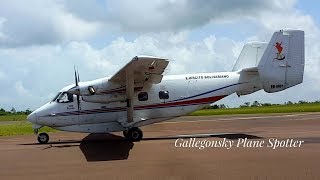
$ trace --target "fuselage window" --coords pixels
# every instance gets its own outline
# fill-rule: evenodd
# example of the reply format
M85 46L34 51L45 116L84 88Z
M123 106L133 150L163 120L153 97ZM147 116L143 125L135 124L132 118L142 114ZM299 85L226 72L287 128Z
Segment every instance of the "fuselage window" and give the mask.
M146 92L140 92L138 95L138 100L141 101L147 101L148 99L148 93Z
M159 91L159 98L162 99L169 99L169 92L167 91Z
M63 93L58 97L57 102L60 103L66 103L73 102L73 94L65 92Z

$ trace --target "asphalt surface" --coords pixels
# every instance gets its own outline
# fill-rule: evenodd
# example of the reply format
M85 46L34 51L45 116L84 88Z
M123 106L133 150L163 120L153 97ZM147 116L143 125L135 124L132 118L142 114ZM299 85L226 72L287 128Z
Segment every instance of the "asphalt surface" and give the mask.
M55 133L50 133L50 143L45 145L36 144L36 137L32 135L8 137L0 137L0 180L15 179L136 179L253 179L288 179L303 180L307 179L320 180L320 113L306 113L302 114L245 115L193 117L182 117L170 121L143 127L144 138L141 142L131 143L122 138L121 133L109 134L88 134L63 132ZM226 141L235 142L231 148L213 146L200 149L194 143L192 148L192 138L196 138L195 141L221 142ZM267 147L269 140L276 144L273 140L278 140L284 147ZM289 147L291 138L294 142L302 142L300 147ZM266 143L260 147L247 147L256 144L262 141ZM179 147L184 142L191 147ZM237 146L238 141L243 142L247 137L247 141Z

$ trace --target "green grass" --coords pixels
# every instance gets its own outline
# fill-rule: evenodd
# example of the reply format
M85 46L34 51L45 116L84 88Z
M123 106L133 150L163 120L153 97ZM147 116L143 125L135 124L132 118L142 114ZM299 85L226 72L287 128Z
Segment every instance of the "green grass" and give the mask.
M27 119L27 115L3 115L5 116L0 116L0 121L23 121Z
M1 124L0 127L0 136L7 136L20 135L33 134L32 124L30 122L24 121L20 121L22 122L17 122L5 124ZM39 130L42 132L54 132L59 131L48 127L44 127Z
M270 106L252 107L235 108L225 109L211 109L201 110L194 112L189 115L194 116L202 116L219 115L240 114L255 114L276 113L283 113L304 112L320 112L320 103L315 103L311 104L303 104L283 105L274 105Z

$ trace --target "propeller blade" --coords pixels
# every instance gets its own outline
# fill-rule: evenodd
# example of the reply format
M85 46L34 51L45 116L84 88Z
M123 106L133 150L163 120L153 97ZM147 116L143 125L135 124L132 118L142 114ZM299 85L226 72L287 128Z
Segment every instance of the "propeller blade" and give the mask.
M79 71L77 69L77 78L78 82L80 82Z
M79 74L74 65L75 80L75 84L78 89L79 87L78 82L80 81ZM76 94L77 98L77 106L79 112L80 110L80 91L81 90L77 89L78 93Z
M78 111L80 111L80 97L81 96L77 95L77 103Z
M75 85L78 86L78 79L77 72L75 67L74 65L75 78Z

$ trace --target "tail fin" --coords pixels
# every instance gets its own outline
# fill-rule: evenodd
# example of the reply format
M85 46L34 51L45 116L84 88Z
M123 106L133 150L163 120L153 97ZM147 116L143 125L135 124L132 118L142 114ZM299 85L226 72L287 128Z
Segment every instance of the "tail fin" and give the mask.
M304 49L304 32L300 30L282 30L274 33L258 65L259 76L262 86L265 91L270 93L275 92L281 91L288 88L296 85L302 83L303 79L304 67L305 60Z

